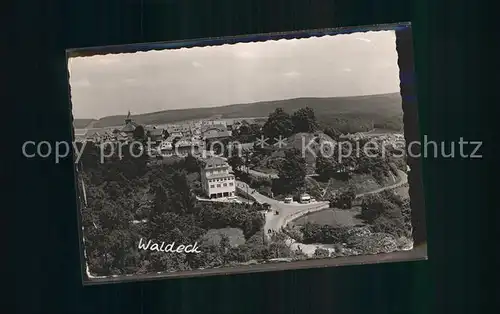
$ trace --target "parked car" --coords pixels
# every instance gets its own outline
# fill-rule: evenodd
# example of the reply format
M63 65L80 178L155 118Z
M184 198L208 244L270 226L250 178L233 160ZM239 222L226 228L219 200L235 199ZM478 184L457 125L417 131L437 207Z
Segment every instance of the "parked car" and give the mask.
M307 194L302 194L300 197L300 203L302 203L306 204L311 202L311 197Z
M293 198L291 197L286 197L284 200L285 203L292 203L293 202Z

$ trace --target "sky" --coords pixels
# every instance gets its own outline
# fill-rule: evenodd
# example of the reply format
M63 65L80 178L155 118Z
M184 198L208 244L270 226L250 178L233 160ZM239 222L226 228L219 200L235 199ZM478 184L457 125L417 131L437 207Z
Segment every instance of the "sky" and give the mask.
M111 115L124 115L130 110L132 115L164 110L220 106L234 104L308 97L333 97L366 95L399 92L399 72L394 31L379 31L300 39L285 40L156 51L69 58L69 68L74 118L100 118Z

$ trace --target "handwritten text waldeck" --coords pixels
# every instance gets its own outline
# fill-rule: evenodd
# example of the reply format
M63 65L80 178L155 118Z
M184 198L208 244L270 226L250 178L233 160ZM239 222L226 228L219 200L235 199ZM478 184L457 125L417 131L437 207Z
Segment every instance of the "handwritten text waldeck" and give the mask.
M144 243L142 238L141 238L138 245L139 249L146 250L156 251L160 252L175 253L200 253L197 241L193 244L187 245L181 245L175 246L175 242L165 245L165 242L161 242L161 244L153 242L152 240L145 240Z

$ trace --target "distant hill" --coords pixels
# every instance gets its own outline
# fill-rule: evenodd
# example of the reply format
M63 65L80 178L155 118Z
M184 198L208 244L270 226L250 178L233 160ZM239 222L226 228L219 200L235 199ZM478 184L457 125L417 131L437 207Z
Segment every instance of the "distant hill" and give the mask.
M95 121L97 121L94 119L74 119L73 124L75 129L81 129L85 128L90 124Z
M163 124L196 119L204 119L215 116L223 118L256 117L266 116L279 107L290 113L306 106L314 109L319 122L325 125L336 119L337 123L343 123L348 120L360 119L382 124L388 121L396 120L396 129L398 125L398 119L402 118L401 98L399 93L365 96L322 98L302 98L231 105L218 107L169 110L131 116L138 124ZM93 127L98 128L122 125L126 115L117 115L105 117L93 122Z

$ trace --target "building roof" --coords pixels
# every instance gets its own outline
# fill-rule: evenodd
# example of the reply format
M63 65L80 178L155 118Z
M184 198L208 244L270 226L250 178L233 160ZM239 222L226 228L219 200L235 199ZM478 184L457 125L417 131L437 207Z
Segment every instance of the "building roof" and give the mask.
M148 129L147 131L150 136L162 136L163 134L163 130L161 129Z
M200 145L202 144L196 141L178 141L175 146L179 148L189 147L193 147L193 148L202 146Z
M211 130L224 131L228 130L226 125L218 124L214 124L212 125L204 125L202 128L202 132L207 132Z
M227 131L218 131L214 133L209 133L203 136L207 139L219 138L224 137L229 137L232 135Z
M204 159L205 165L205 169L209 169L219 167L225 167L229 166L225 159L220 157L211 157L205 160Z
M74 134L77 136L87 138L96 137L101 135L102 130L100 129L86 129L85 133Z
M234 175L232 173L226 174L228 173L219 173L217 174L212 174L207 176L207 179L211 179L224 178L234 178Z
M190 138L186 137L184 138L180 138L176 141L175 146L179 148L188 147L199 147L203 145L203 142L198 140L194 140ZM163 147L166 149L173 149L173 138L169 138L163 141L161 145Z
M74 135L77 136L85 136L87 134L88 130L86 129L74 129Z
M123 132L133 132L137 126L137 124L133 122L129 122L120 130Z

